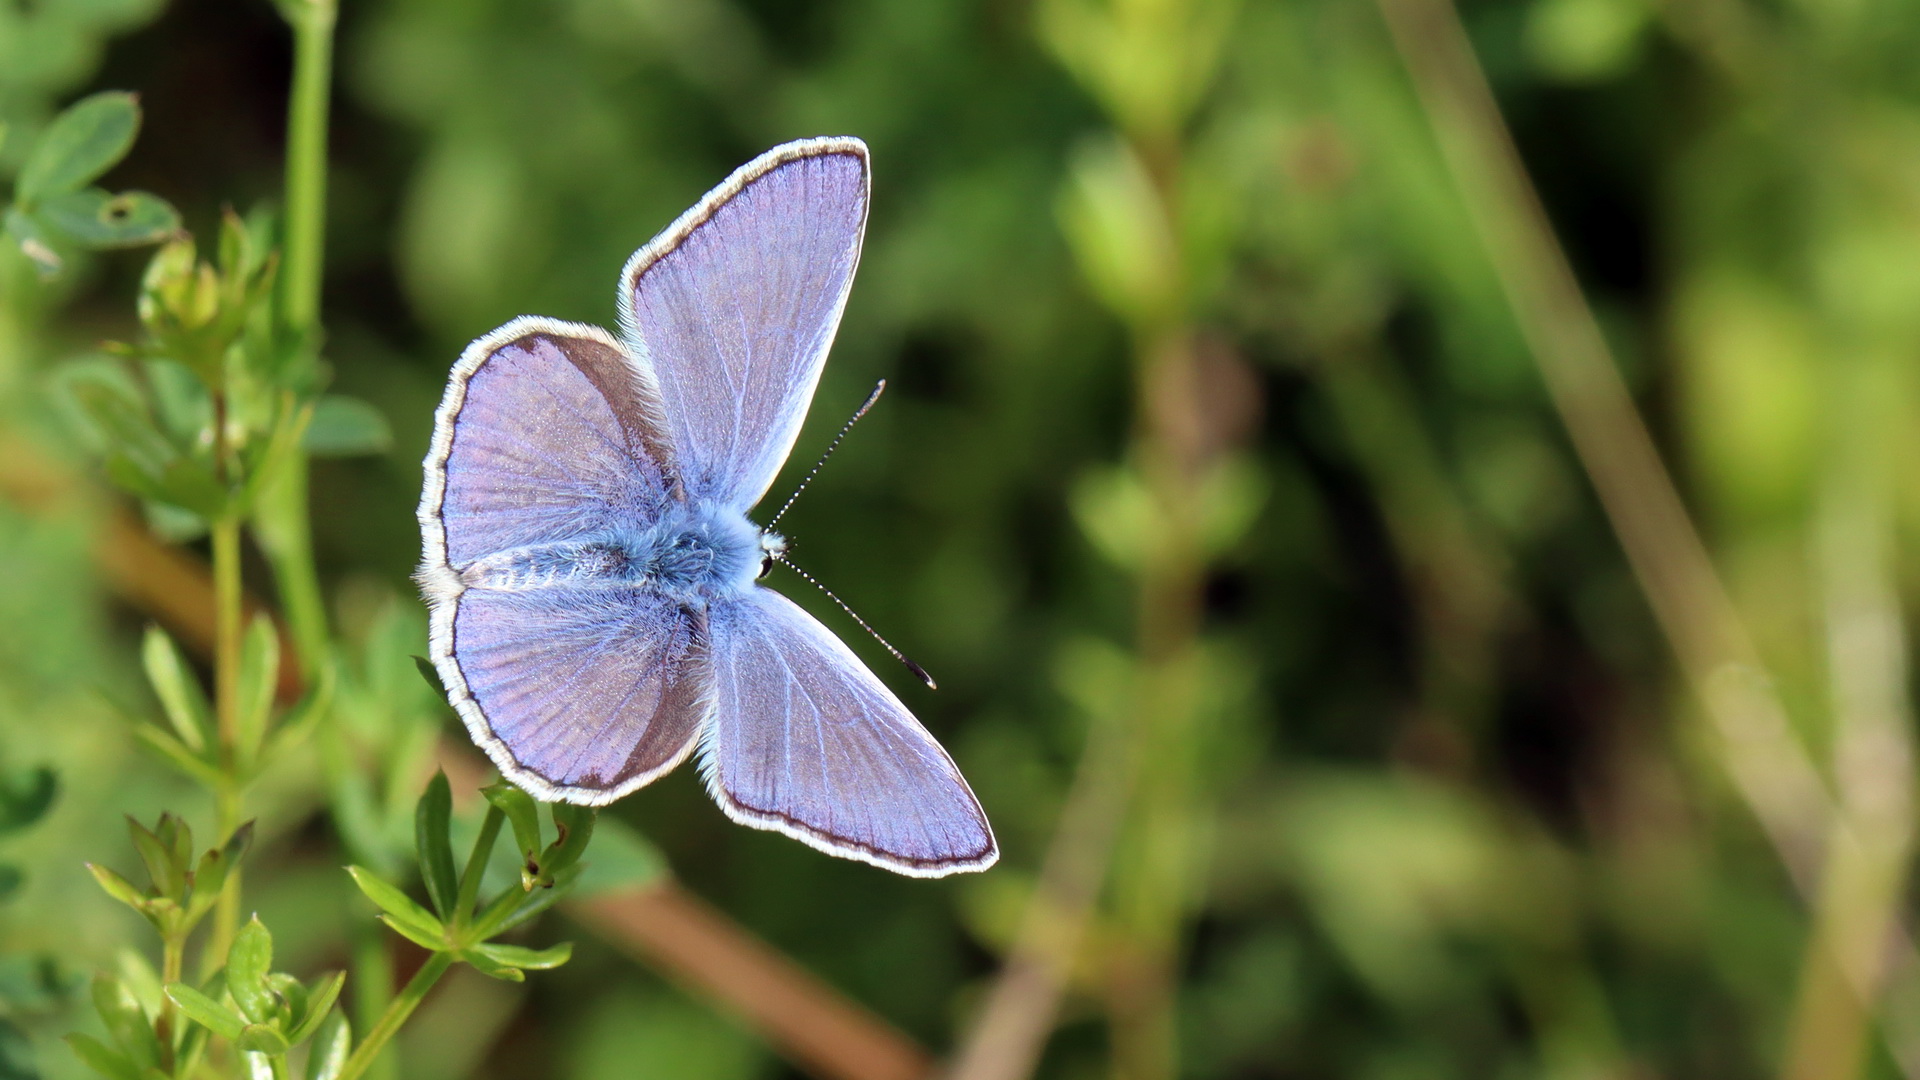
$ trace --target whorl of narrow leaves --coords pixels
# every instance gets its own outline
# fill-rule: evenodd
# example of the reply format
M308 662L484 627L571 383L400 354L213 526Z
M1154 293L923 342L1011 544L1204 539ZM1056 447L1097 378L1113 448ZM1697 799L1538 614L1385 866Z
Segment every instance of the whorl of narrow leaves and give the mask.
M111 896L142 914L164 938L183 937L212 909L229 874L250 846L253 829L252 822L243 825L221 846L207 851L196 861L193 856L193 836L188 824L171 814L162 814L152 831L129 817L129 834L146 870L150 885L143 890L112 869L98 864L85 864L99 885Z
M436 774L416 807L416 838L421 874L433 910L409 898L403 890L358 866L348 870L363 894L381 910L380 919L399 934L429 950L446 953L492 977L510 981L524 980L524 971L558 967L571 957L570 943L539 950L493 943L490 939L521 924L553 905L570 890L584 867L579 861L591 836L595 814L592 809L554 803L550 811L557 839L544 845L537 804L522 791L502 783L482 790L489 804L488 817L460 875L455 877L450 836L451 793L444 774ZM482 878L502 824L510 822L520 851L521 881L482 905L476 903Z

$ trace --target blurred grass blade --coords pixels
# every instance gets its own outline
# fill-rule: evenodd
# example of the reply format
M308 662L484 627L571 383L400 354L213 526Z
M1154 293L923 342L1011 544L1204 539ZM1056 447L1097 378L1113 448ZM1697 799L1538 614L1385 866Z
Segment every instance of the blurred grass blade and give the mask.
M72 1033L65 1036L64 1040L87 1067L110 1080L149 1080L126 1056L107 1047L92 1037L81 1033Z
M213 722L210 706L197 678L188 667L170 636L157 626L148 626L142 645L142 661L150 683L161 703L163 711L186 748L196 753L203 751L206 745L206 733L212 730Z
M384 415L372 405L360 399L336 395L326 395L316 401L303 440L304 449L313 457L340 457L385 453L392 445L391 429Z
M271 619L264 615L257 615L248 627L242 646L238 679L238 747L240 759L245 763L257 760L266 732L278 683L281 662L278 632Z

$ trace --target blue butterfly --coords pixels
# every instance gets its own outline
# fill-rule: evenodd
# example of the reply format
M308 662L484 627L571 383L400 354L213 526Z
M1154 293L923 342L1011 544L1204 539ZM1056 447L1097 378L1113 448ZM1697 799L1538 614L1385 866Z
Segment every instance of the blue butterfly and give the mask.
M804 610L758 582L785 553L785 539L747 519L793 449L851 288L867 217L870 166L866 145L855 138L820 138L783 144L742 167L630 259L619 278L620 331L523 316L470 344L456 364L438 412L418 515L425 549L418 577L431 609L431 658L469 732L509 779L540 799L601 806L657 779L697 750L708 791L733 821L784 833L825 852L921 877L984 869L997 860L997 846L982 809L947 753L846 645Z

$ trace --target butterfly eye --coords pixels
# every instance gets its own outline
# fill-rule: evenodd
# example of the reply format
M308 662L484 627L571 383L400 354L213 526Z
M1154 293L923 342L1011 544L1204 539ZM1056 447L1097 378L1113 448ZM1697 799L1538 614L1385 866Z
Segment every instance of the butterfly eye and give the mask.
M774 561L770 554L763 554L761 564L756 579L764 578L770 574Z

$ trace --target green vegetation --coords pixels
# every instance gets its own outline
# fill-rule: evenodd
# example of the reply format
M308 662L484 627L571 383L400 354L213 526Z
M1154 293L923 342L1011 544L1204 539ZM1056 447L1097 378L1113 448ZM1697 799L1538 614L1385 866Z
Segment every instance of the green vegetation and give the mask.
M1920 8L1881 0L1033 0L1029 3L715 0L39 1L0 10L0 1077L751 1078L1250 1078L1920 1077L1920 956L1907 928L1915 834L1907 548L1920 524L1910 428L1920 407ZM876 195L864 263L791 480L880 377L891 389L783 523L805 566L940 679L929 693L848 636L956 755L996 825L1005 856L988 874L908 881L725 822L689 767L595 816L496 786L433 683L412 584L421 460L445 374L465 342L525 312L609 325L624 258L733 167L785 138L857 134L872 146Z

